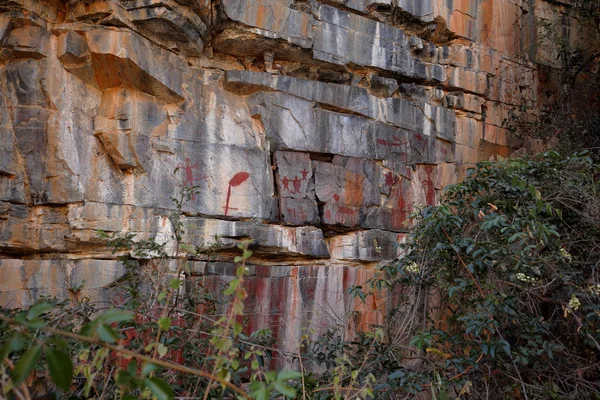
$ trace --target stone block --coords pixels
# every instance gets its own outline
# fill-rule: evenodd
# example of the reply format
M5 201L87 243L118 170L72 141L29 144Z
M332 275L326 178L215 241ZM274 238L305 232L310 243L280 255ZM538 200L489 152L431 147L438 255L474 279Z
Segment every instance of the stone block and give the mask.
M396 233L377 229L353 232L332 237L329 242L331 257L337 260L370 262L379 261L390 261L396 259L400 253L399 243L402 236Z
M410 228L409 221L409 216L413 210L413 201L414 197L413 190L413 186L409 177L403 176L393 171L387 171L384 176L384 180L381 185L380 192L385 195L384 199L380 207L373 207L369 209L364 222L364 227L374 229L381 229L398 232L405 232Z
M96 29L84 32L91 54L96 83L101 89L106 89L118 87L127 87L134 88L144 93L155 96L167 103L177 103L183 99L183 90L182 86L187 65L173 54L132 32L126 30L112 29Z
M312 169L310 155L305 153L277 151L275 154L275 159L277 164L278 178L278 186L280 197L303 198L308 198L311 194L311 184L313 172Z
M60 260L29 260L7 259L0 259L0 293L7 297L15 292L15 302L8 301L6 306L10 307L14 305L28 307L33 302L44 296L48 296L62 298L68 297L68 279L67 262Z
M397 7L417 18L423 22L432 22L434 15L433 5L431 0L398 0L396 4Z
M204 85L194 82L189 82L185 95L185 102L180 105L177 110L169 114L168 138L189 142L226 145L230 145L242 148L265 148L263 133L260 119L252 118L244 99L219 87L217 82Z
M310 48L312 45L312 29L315 22L314 18L310 15L294 9L290 8L292 0L225 0L223 3L223 9L226 16L231 19L254 28L258 28L260 34L272 39L281 38L305 48Z
M206 33L208 29L199 16L187 8L178 6L174 1L164 0L157 0L147 1L138 0L134 1L129 1L124 4L128 11L128 16L133 24L152 35L175 43L171 46L174 50L181 49L186 54L190 56L201 56L204 46L202 38Z
M31 106L48 107L48 102L45 91L45 80L46 80L44 63L30 59L25 60L16 60L8 64L4 71L3 78L6 83L6 87L7 91L5 101L7 101L13 106Z
M488 86L488 79L487 74L469 69L457 67L447 67L448 79L447 84L453 89L463 90L478 95L484 95L489 91Z
M390 97L397 91L399 87L398 82L394 79L374 75L370 77L369 93L379 97Z
M259 93L249 97L249 106L252 114L261 114L268 135L273 138L277 148L321 152L363 157L382 158L397 150L404 152L402 136L407 136L400 130L385 126L387 124L413 132L417 142L421 136L436 136L454 141L455 131L455 116L453 111L437 106L395 98L381 99L370 95L363 89L346 85L329 84L267 74L242 71L227 71L225 85L231 90L278 90L292 96L287 96L281 93ZM351 115L316 109L314 103L325 104L386 123L380 124ZM310 140L304 140L310 136Z
M16 176L19 164L17 157L15 142L13 131L10 109L5 107L0 107L0 175Z
M37 26L24 26L13 29L8 36L4 44L11 52L13 58L27 58L40 59L47 56L48 46L50 34L45 28Z
M69 278L71 288L84 289L88 290L93 289L105 288L112 285L116 285L119 280L123 278L127 271L125 266L119 261L113 260L81 260L74 262Z
M327 5L320 5L318 13L321 23L315 28L313 58L339 64L354 64L373 67L395 72L401 75L415 79L441 82L445 80L445 74L443 66L426 63L415 57L411 54L410 41L408 36L400 29L353 14L348 13Z
M323 205L323 212L322 223L329 225L340 225L346 227L356 227L361 226L368 207L379 203L378 187L372 184L379 181L378 177L379 169L372 161L364 159L355 159L335 156L332 163L315 162L315 191L317 198Z
M57 53L59 60L65 64L80 64L90 60L90 51L84 36L74 31L70 31L61 34L58 41Z
M319 225L321 221L319 213L318 205L314 198L305 198L301 199L291 198L281 198L280 200L281 220L283 224L296 226L305 225Z
M256 254L266 254L274 256L278 256L317 258L329 258L329 252L325 244L322 230L310 226L296 227L287 227L279 225L268 225L257 222L235 221L230 221L192 217L183 219L185 233L184 242L206 249L226 250L237 249L236 244L243 239L249 238L253 240L252 248Z
M94 135L99 137L111 158L122 169L137 168L144 171L144 152L149 146L149 136L166 136L168 123L166 111L162 105L157 103L152 97L134 90L122 88L104 90L98 115L95 119Z

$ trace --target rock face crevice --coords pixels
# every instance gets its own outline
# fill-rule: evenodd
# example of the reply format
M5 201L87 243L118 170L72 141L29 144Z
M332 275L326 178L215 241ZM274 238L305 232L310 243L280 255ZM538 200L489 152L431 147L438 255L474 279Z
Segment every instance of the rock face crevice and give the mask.
M347 297L347 289L368 279L377 264L396 257L414 205L435 204L442 188L460 178L478 161L510 154L511 144L503 122L516 107L536 117L553 98L553 88L544 85L541 69L557 68L554 50L537 46L543 22L567 21L573 26L566 3L537 0L326 0L88 0L84 1L0 0L0 304L11 307L26 306L43 295L71 296L75 293L109 301L118 295L118 282L125 271L96 232L133 233L139 238L170 239L169 215L178 208L172 200L184 187L194 192L182 208L187 243L218 253L218 262L201 257L191 262L189 283L202 276L214 291L233 274L232 254L239 239L251 237L255 240L252 281L255 289L249 328L277 327L277 342L292 349L303 328L324 326L325 308L333 306L341 317L358 306L357 327L378 322L381 315ZM580 38L574 29L567 31L574 46Z

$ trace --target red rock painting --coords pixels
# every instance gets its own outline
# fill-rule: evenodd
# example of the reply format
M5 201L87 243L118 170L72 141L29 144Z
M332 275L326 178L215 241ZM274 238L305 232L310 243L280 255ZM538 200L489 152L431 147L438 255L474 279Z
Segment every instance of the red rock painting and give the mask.
M289 183L291 182L287 176L284 176L282 180L283 188L283 189L288 191L289 192L290 192Z
M426 151L427 147L427 140L423 135L419 134L415 134L414 137L419 146L422 153L423 153Z
M395 202L392 209L392 218L391 224L394 229L406 229L405 222L408 218L410 213L410 208L412 201L409 190L405 190L406 185L404 184L408 181L400 181L401 184L396 185L392 193L393 202Z
M294 193L300 193L301 182L299 178L296 175L292 181L293 186L294 190Z
M184 173L183 182L184 187L191 189L195 186L194 182L201 181L209 182L208 181L209 176L205 175L199 178L195 178L193 170L199 168L199 163L192 165L189 158L185 158L185 164L176 166L178 169L182 169ZM192 190L192 200L195 200L195 195Z
M393 172L389 172L385 174L385 185L391 187L397 183L398 183L399 179Z
M330 209L325 210L324 215L324 221L330 223L342 224L343 225L352 226L356 225L357 219L357 211L352 208L339 203L341 198L338 194L334 194L333 197L334 203L329 203Z
M226 217L228 214L229 210L238 210L229 206L230 202L231 192L232 187L239 186L247 180L250 176L248 172L239 172L233 176L229 181L225 207L224 207Z
M305 181L307 180L308 173L309 171L305 169L304 169L301 171L302 175L302 180Z
M284 176L281 181L283 185L283 190L287 190L289 194L298 194L301 192L301 188L302 180L297 176L293 177L295 178L293 179L288 178L290 177ZM290 182L292 185L291 189L290 187Z
M338 207L335 213L335 222L340 224L353 226L356 225L356 211L349 207L341 206L343 207Z
M363 205L364 200L363 187L363 182L365 179L365 177L357 173L350 171L346 171L345 176L345 203L349 205L355 206L359 206Z
M390 141L378 138L376 141L379 144L390 147L403 146L408 144L410 142L406 141L401 141L400 137L394 136L392 141Z
M288 218L292 223L302 223L306 221L308 217L306 212L302 207L298 207L296 208L287 208Z
M433 166L428 165L424 168L428 178L420 180L422 184L425 189L426 199L426 203L430 206L435 204L435 196L436 196L434 183L431 176L433 173Z

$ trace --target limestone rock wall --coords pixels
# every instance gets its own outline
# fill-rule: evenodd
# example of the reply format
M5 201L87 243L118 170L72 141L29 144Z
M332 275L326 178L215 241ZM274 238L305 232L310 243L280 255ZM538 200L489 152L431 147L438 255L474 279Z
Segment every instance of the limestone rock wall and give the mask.
M91 0L80 1L0 0L0 304L11 307L26 306L43 295L69 296L82 295L113 302L123 269L96 232L134 232L140 237L169 238L168 215L177 208L172 200L183 187L198 189L183 208L187 242L216 252L218 261L194 260L187 282L208 281L215 292L233 273L231 251L242 237L256 240L249 285L253 303L248 305L250 328L271 327L282 345L291 349L306 327L323 327L326 319L340 318L355 310L353 323L364 327L379 320L382 304L357 305L346 289L367 279L379 262L396 258L413 204L434 204L442 187L459 179L475 162L511 152L508 134L502 123L514 107L536 114L553 95L546 84L547 72L558 66L552 50L538 45L543 22L557 22L576 40L566 2L533 0Z

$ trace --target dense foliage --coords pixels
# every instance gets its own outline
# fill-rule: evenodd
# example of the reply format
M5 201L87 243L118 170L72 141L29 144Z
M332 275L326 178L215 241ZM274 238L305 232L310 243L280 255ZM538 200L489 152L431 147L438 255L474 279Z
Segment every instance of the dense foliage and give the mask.
M537 157L480 163L465 181L447 188L440 206L422 209L417 216L418 223L406 248L407 253L398 263L387 268L387 272L402 284L420 288L429 295L416 303L427 318L425 325L412 327L415 334L411 343L422 350L421 363L415 369L427 376L421 382L440 380L446 387L467 388L477 398L594 398L599 396L600 384L600 184L599 167L585 154L562 159L555 151Z

